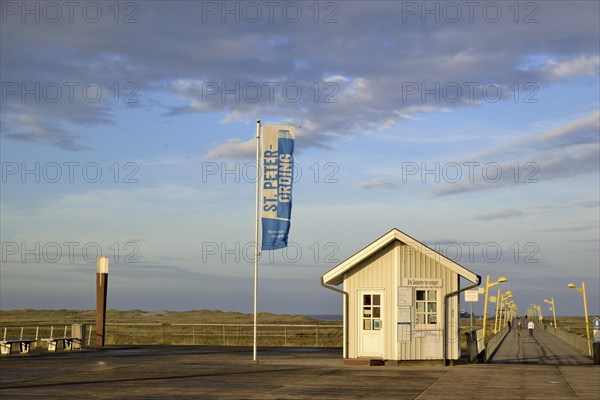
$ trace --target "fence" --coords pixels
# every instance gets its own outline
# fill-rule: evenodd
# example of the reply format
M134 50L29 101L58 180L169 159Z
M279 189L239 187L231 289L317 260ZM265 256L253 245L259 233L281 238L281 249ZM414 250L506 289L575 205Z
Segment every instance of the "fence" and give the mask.
M253 341L253 324L173 324L106 323L105 328L105 345L149 345L153 344L243 346L251 346ZM257 345L262 346L330 347L342 347L343 337L343 325L322 325L258 324L257 329ZM71 325L32 325L30 326L8 326L0 327L3 331L4 339L14 339L18 338L35 339L39 342L44 338L66 336L71 336ZM86 345L95 347L95 324L88 323L85 330L86 334Z
M470 363L482 361L480 354L481 355L485 349L485 346L483 338L483 329L478 329L466 332L465 332L467 347L467 352L468 358Z
M500 346L507 335L509 331L508 325L501 330L497 333L491 337L489 339L486 343L485 348L485 358L486 362L493 356L496 351Z
M107 344L174 344L240 346L251 346L253 339L253 324L133 324L113 323L106 325L106 332ZM259 346L286 346L309 347L342 347L343 335L343 327L339 325L303 325L259 324L257 328L257 340Z
M32 345L32 349L42 344L47 347L47 343L42 341L42 339L51 338L69 337L72 336L72 324L66 324L54 325L46 324L40 324L42 325L16 326L4 326L0 327L2 334L2 340L13 339L27 339L36 340ZM91 341L92 331L95 331L95 325L87 324L88 331L84 341L88 346Z
M591 350L593 343L585 337L583 337L556 327L546 327L547 331L566 342L574 347L579 351L585 355L592 357Z

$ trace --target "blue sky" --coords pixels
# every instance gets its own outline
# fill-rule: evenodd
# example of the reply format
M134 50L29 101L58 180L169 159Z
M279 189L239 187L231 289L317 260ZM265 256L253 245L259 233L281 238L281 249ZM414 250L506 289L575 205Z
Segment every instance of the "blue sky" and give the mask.
M0 308L94 308L94 257L100 253L110 257L109 307L121 309L217 309L250 312L252 308L252 254L254 203L254 134L256 118L268 124L299 124L290 248L263 254L260 269L260 311L308 314L341 314L341 297L320 287L319 276L395 226L484 277L505 277L521 310L554 296L559 314L582 314L581 296L565 285L586 281L590 313L600 313L599 135L600 9L599 2L479 2L475 4L432 2L228 2L80 2L71 9L60 3L2 2L0 49L2 91L0 154L2 158Z

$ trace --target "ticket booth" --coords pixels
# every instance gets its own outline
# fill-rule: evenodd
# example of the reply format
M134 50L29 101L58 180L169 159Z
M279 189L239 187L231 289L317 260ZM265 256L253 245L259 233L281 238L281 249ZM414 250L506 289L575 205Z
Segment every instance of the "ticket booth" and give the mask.
M460 355L459 316L459 281L461 276L474 285L480 284L480 277L472 272L397 229L393 229L323 275L321 279L324 286L344 294L344 359L382 360L386 361L459 359ZM342 289L335 287L341 285Z

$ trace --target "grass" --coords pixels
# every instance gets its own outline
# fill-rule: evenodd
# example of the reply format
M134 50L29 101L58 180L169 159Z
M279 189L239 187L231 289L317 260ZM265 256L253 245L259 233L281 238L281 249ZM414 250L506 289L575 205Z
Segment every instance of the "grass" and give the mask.
M253 324L253 315L236 312L225 312L217 310L168 311L117 310L108 309L106 323L149 323L172 324L180 323L195 324L213 323L218 324ZM26 309L24 310L14 310L0 311L0 325L50 324L95 323L95 310L38 310ZM282 324L341 325L342 321L333 321L321 320L299 315L277 314L263 312L258 315L258 324Z
M196 344L219 345L252 345L253 329L253 315L234 312L224 312L217 310L171 311L107 310L106 344ZM276 326L258 326L258 344L264 346L317 346L342 347L342 321L321 320L299 315L259 313L258 318L259 325L278 325ZM0 326L15 326L8 329L6 334L7 338L25 337L30 338L51 336L50 326L35 329L36 325L54 325L53 332L54 336L63 336L67 325L66 335L70 335L70 324L87 324L91 337L95 337L95 310L12 310L0 312ZM29 326L22 333L20 326Z

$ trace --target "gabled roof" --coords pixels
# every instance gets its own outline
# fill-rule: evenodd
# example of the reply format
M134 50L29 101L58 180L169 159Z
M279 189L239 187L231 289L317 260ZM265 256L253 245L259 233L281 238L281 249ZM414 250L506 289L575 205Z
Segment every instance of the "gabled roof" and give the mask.
M476 274L425 245L401 231L395 228L390 231L372 243L356 253L323 275L323 282L327 284L338 285L342 283L344 274L356 266L361 262L384 247L396 240L397 240L424 254L429 257L433 257L437 262L473 283L477 283L479 278Z

